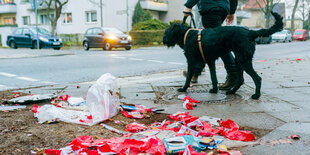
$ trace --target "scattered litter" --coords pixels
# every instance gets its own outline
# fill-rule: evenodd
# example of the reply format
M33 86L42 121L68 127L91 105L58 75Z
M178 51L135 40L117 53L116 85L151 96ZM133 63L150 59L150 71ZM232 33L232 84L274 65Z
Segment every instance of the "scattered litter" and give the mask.
M189 110L193 110L193 107L196 107L196 104L194 103L201 103L201 101L198 101L194 99L192 99L188 96L187 96L182 100L184 101L183 104L183 108Z
M163 139L163 142L166 149L167 153L172 154L181 152L186 150L186 149L188 145L192 146L193 149L199 152L201 151L200 145L199 144L199 140L198 138L191 135L184 135L186 136L181 136L170 138Z
M185 126L181 126L181 128L178 133L180 134L189 135L193 135L197 137L199 134L200 133L196 131L189 128Z
M140 132L146 130L147 128L145 125L134 122L135 123L128 124L126 127L126 131L128 131L134 133Z
M112 74L107 73L107 74L102 75L88 91L86 99L86 105L83 98L78 98L70 97L69 95L63 96L56 100L55 101L56 106L52 105L46 105L39 107L35 105L33 108L35 114L34 116L38 118L39 123L49 122L53 121L58 120L70 123L82 124L87 125L93 125L108 119L116 115L119 111L119 91L118 87L116 83L116 78L111 75ZM77 110L67 109L63 109L75 105L80 105L84 104L83 108ZM59 100L60 102L56 102Z
M301 61L302 59L301 58L297 58L296 61Z
M44 94L40 95L31 95L23 96L15 98L8 100L8 103L16 103L23 104L28 103L41 102L46 100L50 100L56 97L54 94Z
M6 112L19 109L24 109L27 107L25 106L0 106L0 111Z
M77 88L80 88L80 85L77 85Z
M100 124L100 125L109 130L113 132L114 132L121 134L125 134L123 132L111 126L109 126L103 123Z
M215 126L219 126L219 121L222 119L213 117L207 116L203 116L198 119L205 121L206 121L210 124Z
M298 135L292 135L288 137L291 139L296 140L300 140L300 136Z

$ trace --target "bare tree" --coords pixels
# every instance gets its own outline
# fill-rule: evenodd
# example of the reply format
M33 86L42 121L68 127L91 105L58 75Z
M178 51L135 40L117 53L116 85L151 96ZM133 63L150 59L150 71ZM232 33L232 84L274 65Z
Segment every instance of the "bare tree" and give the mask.
M45 7L46 7L47 16L51 24L51 33L55 35L56 34L56 30L58 19L60 18L62 11L63 7L67 4L69 0L43 0L41 4L42 5ZM52 18L51 14L54 13L54 18Z
M291 31L293 32L295 28L295 21L294 23L295 19L296 10L298 6L299 0L295 0L295 2L292 13L291 18Z
M270 25L270 21L271 11L272 11L274 6L279 3L277 0L273 1L275 0L256 0L256 2L259 6L261 10L264 14L266 18L265 27L269 27ZM262 1L264 4L264 6L261 5Z

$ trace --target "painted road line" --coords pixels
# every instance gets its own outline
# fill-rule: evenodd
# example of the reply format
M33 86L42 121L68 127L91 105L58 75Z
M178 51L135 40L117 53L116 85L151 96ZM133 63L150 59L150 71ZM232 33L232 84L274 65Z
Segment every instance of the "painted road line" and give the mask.
M17 79L28 81L35 82L41 81L40 80L27 77L17 77Z
M0 75L8 77L16 77L17 75L3 72L0 72Z
M129 60L139 61L143 61L145 59L133 58L129 58Z
M161 63L165 63L163 61L153 60L146 60L150 62Z
M113 58L122 59L126 59L126 57L114 56L116 57L111 57Z
M184 63L172 62L168 62L168 64L179 65L184 65Z

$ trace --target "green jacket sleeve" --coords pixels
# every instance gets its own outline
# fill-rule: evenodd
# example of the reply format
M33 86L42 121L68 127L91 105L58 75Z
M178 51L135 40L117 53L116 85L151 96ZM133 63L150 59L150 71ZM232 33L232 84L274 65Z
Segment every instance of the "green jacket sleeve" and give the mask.
M186 0L188 1L184 4L187 8L191 8L197 4L199 0Z
M230 0L230 14L235 14L237 8L238 2L238 0Z

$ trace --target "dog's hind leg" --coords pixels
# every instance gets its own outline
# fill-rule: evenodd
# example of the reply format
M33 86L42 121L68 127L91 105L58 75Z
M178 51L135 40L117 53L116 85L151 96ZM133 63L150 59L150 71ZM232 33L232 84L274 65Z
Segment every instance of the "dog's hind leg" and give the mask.
M261 90L261 84L262 78L257 74L253 68L253 66L252 62L249 62L243 65L242 66L246 73L250 75L254 82L256 87L255 92L256 93L251 96L253 100L254 99L258 99L261 95L260 88Z
M210 72L211 79L212 83L212 87L214 87L208 92L213 93L217 93L218 91L218 86L217 86L218 84L216 72L215 59L213 62L209 63L208 64Z
M178 92L186 92L187 89L190 85L191 80L193 76L194 70L195 69L194 66L196 65L192 64L188 64L188 72L186 77L186 81L183 87L184 88L180 88L179 87Z

